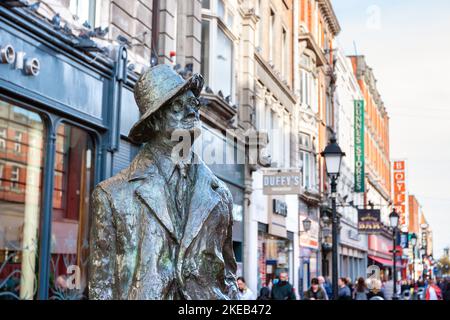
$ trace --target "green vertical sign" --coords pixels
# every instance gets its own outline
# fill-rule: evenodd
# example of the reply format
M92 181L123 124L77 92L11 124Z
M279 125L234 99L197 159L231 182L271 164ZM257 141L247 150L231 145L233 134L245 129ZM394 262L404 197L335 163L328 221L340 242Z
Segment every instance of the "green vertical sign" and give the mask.
M355 192L365 192L365 169L364 146L364 100L355 100L354 105L355 113L354 111L355 117L354 125L355 139L354 143L355 151Z

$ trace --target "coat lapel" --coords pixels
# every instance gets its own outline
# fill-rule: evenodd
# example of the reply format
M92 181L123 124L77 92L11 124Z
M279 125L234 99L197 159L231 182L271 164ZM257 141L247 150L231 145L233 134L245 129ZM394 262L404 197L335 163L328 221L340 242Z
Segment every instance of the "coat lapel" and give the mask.
M136 191L137 196L147 205L156 216L159 221L167 230L171 234L174 239L177 239L174 228L168 209L164 186L165 186L165 181L161 175L157 171L152 175L147 177L142 184L142 185L137 188Z
M166 195L165 190L166 183L153 161L145 151L135 158L131 167L133 168L132 172L129 177L129 181L142 180L142 184L135 190L136 195L148 206L150 210L156 217L160 223L164 226L174 239L177 239L173 223L168 210Z
M219 187L217 179L201 160L197 168L196 180L192 197L191 197L189 213L181 245L182 249L180 253L183 254L189 247L192 242L199 233L208 217L214 208L219 202L221 198L219 194L215 190Z

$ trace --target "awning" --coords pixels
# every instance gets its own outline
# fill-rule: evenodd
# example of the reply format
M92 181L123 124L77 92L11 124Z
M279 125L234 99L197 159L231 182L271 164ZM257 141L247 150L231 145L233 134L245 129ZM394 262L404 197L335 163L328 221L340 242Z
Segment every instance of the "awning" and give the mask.
M370 255L368 257L376 262L383 265L383 266L392 267L393 265L393 264L392 260L386 259L383 258ZM405 266L397 261L396 267L400 268L404 268Z

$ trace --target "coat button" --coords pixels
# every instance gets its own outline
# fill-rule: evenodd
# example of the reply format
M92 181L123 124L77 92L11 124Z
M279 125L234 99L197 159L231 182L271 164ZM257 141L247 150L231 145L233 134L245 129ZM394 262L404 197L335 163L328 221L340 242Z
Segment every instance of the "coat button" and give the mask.
M211 183L212 188L215 190L219 188L219 185L217 181L213 180Z

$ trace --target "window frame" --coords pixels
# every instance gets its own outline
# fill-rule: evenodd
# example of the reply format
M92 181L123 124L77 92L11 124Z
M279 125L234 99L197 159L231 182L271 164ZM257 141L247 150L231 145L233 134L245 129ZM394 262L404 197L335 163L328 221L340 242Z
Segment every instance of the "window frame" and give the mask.
M95 0L70 0L69 2L69 6L68 8L71 13L76 16L80 19L79 12L81 11L80 6L80 1L84 2L89 1L88 10L89 10L87 14L88 18L87 20L84 21L80 20L79 21L80 24L84 24L86 21L92 26L90 27L94 28L99 26L99 17L101 5L101 1Z
M34 297L43 300L48 300L49 289L48 287L51 255L47 248L51 242L51 223L47 219L51 219L51 213L53 209L53 200L54 178L53 170L55 163L54 155L56 151L56 129L62 121L69 124L88 131L92 138L95 148L94 161L91 165L95 166L94 179L93 183L96 184L100 182L102 178L102 173L105 169L102 159L105 159L100 147L104 139L100 132L101 128L94 124L90 125L81 124L76 118L71 118L70 113L63 116L58 116L50 111L46 111L30 103L25 102L21 99L14 98L4 93L0 93L0 101L4 102L37 114L42 122L44 132L43 145L43 155L40 202L39 221L39 232L38 236L39 242L38 250L40 252L36 266L38 273L38 279L36 279L36 292Z
M315 151L315 147L313 141L313 137L311 134L304 132L299 132L299 147L300 155L302 162L302 174L303 172L302 184L303 188L314 191L318 190L316 174L317 163L316 165L317 155ZM308 170L309 184L306 180L305 168L307 166ZM306 154L309 160L306 165L305 162ZM306 138L307 143L302 142Z
M0 127L0 150L6 150L7 148L7 139L8 141L7 135L8 137L7 131L7 127ZM1 132L4 132L4 134L1 134Z
M206 85L210 86L216 93L222 88L216 88L215 79L211 75L216 74L216 70L215 61L218 54L217 46L219 29L230 41L231 45L231 62L230 93L231 101L235 101L234 97L236 90L235 72L236 68L235 58L236 54L236 40L238 39L234 31L234 25L230 26L227 24L229 15L233 15L233 25L236 15L230 4L224 1L224 12L225 14L223 18L218 15L218 8L217 4L219 0L210 1L210 9L204 8L202 6L202 24L207 21L209 24L209 36L208 40L209 46L207 50L209 54L208 61L208 65L203 69L206 73L205 75ZM227 96L228 92L223 94Z

